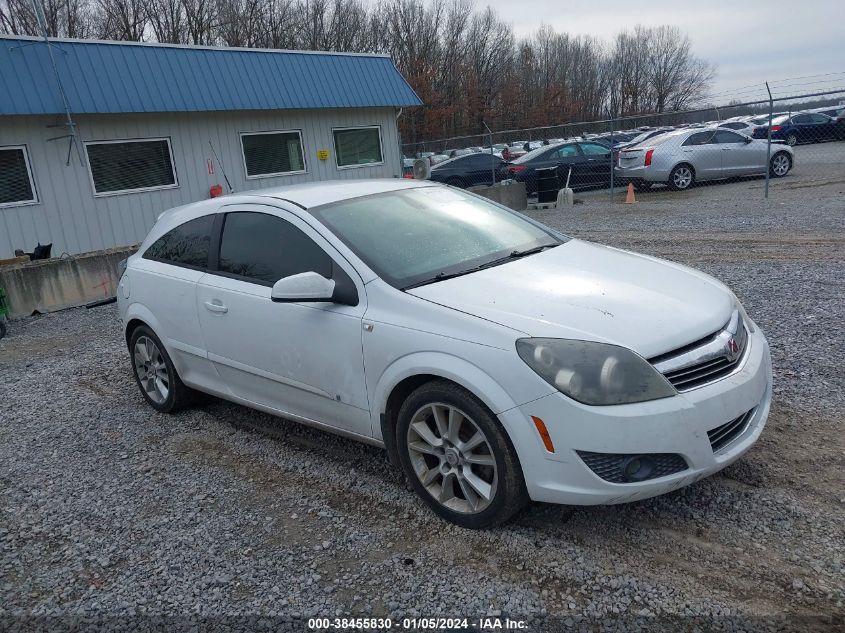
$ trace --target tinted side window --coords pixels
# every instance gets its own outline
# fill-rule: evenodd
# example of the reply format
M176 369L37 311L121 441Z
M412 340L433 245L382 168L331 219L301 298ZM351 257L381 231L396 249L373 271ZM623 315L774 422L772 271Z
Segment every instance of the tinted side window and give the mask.
M219 271L247 278L266 285L271 285L282 278L299 273L314 271L328 278L332 277L332 260L322 249L300 230L288 222L272 215L250 212L234 212L226 215L221 241L219 264Z
M579 153L576 145L566 145L559 148L551 156L551 158L563 158L575 156L579 156Z
M682 144L685 146L690 146L703 145L708 144L711 140L714 134L711 130L707 132L702 132L693 134Z
M602 145L594 143L580 143L581 149L585 155L597 155L606 156L610 154L610 150L606 147Z
M797 115L792 118L792 123L797 124L804 124L810 122L810 118L809 115Z
M742 143L744 142L744 138L736 133L725 130L720 130L715 133L714 142L720 144L727 144Z
M811 122L816 123L824 123L828 121L828 120L825 115L819 114L811 114L813 115L808 115L810 119Z
M172 264L203 269L207 267L209 250L210 236L214 218L213 214L200 217L185 223L173 229L154 242L144 253L144 258Z

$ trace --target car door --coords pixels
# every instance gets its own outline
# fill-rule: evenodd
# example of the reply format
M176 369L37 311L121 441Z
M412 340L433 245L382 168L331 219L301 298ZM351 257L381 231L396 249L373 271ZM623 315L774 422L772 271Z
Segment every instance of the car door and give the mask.
M812 124L811 126L809 115L800 114L794 116L789 120L788 125L796 136L799 142L814 142Z
M687 162L693 165L695 176L698 181L720 178L722 171L722 156L721 147L714 142L715 131L710 130L690 135L681 147L680 158L679 162Z
M753 174L763 172L766 161L766 145L758 142L747 142L746 137L729 130L721 129L716 132L713 141L719 146L721 153L721 177L733 177Z
M576 186L583 185L588 182L586 166L587 162L586 158L579 149L576 143L569 143L558 147L551 152L548 166L556 165L558 168L558 177L561 187L565 187L568 176L570 186ZM571 167L571 178L569 175Z
M580 149L585 159L585 163L584 167L585 173L584 177L588 184L599 186L609 186L610 179L611 159L611 153L609 149L603 145L596 143L589 143L585 142L579 144Z
M500 159L491 156L490 154L478 153L471 156L467 157L467 179L471 185L488 185L493 184L493 175L502 163Z
M275 207L256 205L234 205L222 207L215 234L219 243L208 272L197 282L197 311L209 357L233 397L279 412L368 437L372 432L364 376L362 349L362 317L366 307L366 294L358 274L318 231L294 214ZM352 289L357 296L357 305L309 302L280 304L270 299L272 284L281 278L312 270Z
M807 115L809 119L809 126L812 131L810 135L812 139L816 142L832 140L835 138L835 131L834 120L826 115L814 113Z
M169 230L153 242L133 264L131 278L121 279L121 291L133 301L149 308L154 318L149 323L164 344L184 382L190 385L215 390L220 387L215 368L208 362L204 341L201 334L195 302L197 281L204 275L209 263L211 236L215 215L211 213L184 222Z

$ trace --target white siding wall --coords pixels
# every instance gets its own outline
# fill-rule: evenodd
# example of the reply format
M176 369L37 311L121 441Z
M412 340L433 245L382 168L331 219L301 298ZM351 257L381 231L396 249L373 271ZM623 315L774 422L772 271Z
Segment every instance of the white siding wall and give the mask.
M207 198L212 184L227 185L215 160L213 176L207 174L207 160L213 158L209 145L211 139L235 191L320 180L390 177L401 177L401 159L395 109L390 108L253 112L75 116L81 141L88 141L170 137L179 187L173 189L98 197L94 196L84 150L80 143L82 158L74 151L67 167L68 140L47 141L64 133L64 127L46 127L61 120L50 117L0 117L0 145L27 145L39 203L25 206L0 207L0 259L12 257L15 247L30 252L37 242L53 244L53 257L138 243L152 226L158 214L172 207ZM307 173L246 180L240 142L240 132L298 129L302 131ZM332 127L380 125L384 163L380 166L337 169ZM318 149L330 150L329 160L322 161L317 158Z

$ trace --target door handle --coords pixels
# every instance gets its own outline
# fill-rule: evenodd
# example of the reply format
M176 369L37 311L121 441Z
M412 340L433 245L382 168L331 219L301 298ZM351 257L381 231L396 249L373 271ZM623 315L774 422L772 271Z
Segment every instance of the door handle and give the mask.
M220 303L210 302L205 302L205 306L209 311L217 313L224 313L228 312L228 308L224 305Z

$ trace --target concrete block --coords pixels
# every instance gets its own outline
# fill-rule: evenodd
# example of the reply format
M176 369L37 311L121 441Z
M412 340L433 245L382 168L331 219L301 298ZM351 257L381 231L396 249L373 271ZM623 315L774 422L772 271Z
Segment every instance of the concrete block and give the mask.
M44 313L72 307L115 296L118 280L118 263L135 252L137 246L128 246L70 256L10 265L0 268L0 287L5 289L11 318L30 315L35 312Z
M492 186L478 186L470 187L469 191L490 199L514 210L521 211L527 209L527 195L524 183L512 181L506 181Z

